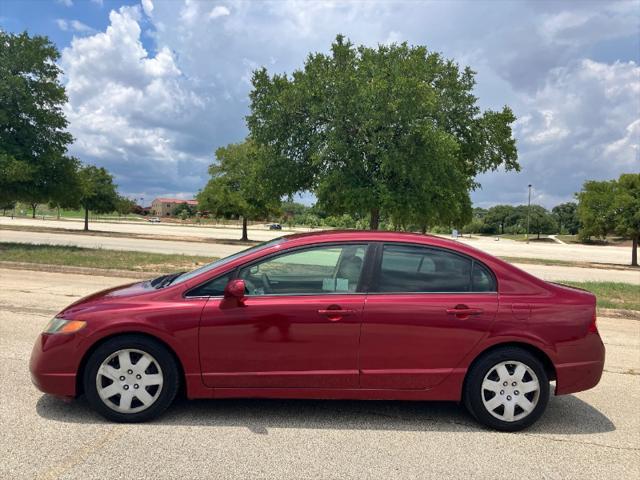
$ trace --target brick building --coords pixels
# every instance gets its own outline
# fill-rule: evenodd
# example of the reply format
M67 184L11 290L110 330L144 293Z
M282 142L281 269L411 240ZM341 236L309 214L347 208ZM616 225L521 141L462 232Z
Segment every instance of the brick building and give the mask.
M154 216L161 217L168 217L172 216L175 209L179 204L183 204L185 203L193 207L194 210L196 210L198 205L198 201L193 199L160 198L155 198L151 205L150 214Z

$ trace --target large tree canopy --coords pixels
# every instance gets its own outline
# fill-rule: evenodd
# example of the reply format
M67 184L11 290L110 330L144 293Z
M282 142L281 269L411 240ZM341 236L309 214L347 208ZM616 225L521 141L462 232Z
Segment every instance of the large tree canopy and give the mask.
M247 231L247 219L263 218L278 211L280 204L279 196L272 191L264 167L268 156L265 148L258 145L250 139L242 143L233 144L220 148L216 151L217 162L210 166L209 171L212 177L204 188L198 195L199 207L217 216L229 217L238 215L243 217L242 240L248 240Z
M77 161L67 156L67 147L72 141L71 135L65 131L67 123L61 108L66 100L65 91L59 80L60 70L55 62L59 57L59 53L53 44L45 37L38 36L30 37L27 33L15 34L0 31L0 192L1 200L22 200L33 205L50 201L58 201L64 199L67 189L67 179L72 177L77 167Z
M397 224L465 223L471 216L470 190L479 186L475 181L476 174L501 167L518 170L517 153L511 129L515 118L508 106L499 111L481 111L473 94L474 72L421 47L411 47L406 44L381 45L376 48L355 47L341 36L337 36L330 55L318 53L309 55L302 70L297 70L291 75L269 75L265 68L254 72L248 123L253 139L268 147L276 154L269 157L269 171L275 176L279 194L285 195L304 190L313 190L322 208L331 213L370 214L370 228L377 228L380 215L386 215Z

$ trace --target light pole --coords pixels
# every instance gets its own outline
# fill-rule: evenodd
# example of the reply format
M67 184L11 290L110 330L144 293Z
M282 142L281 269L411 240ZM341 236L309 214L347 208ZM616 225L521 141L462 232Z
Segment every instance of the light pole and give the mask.
M531 196L531 189L532 185L530 183L528 186L528 199L527 220L526 242L528 245L529 241L530 219Z

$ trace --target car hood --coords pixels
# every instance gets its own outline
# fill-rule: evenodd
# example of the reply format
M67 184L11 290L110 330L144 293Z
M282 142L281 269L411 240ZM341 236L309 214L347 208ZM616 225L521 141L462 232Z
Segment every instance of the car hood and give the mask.
M57 315L65 318L76 314L81 311L86 312L94 309L102 304L123 301L130 298L149 293L155 290L151 285L149 281L142 281L123 285L103 290L84 297L68 306Z

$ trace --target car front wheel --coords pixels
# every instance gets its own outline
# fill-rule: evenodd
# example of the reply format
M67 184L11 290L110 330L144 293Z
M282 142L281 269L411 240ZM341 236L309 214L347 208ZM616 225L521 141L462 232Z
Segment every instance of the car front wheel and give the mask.
M547 406L549 395L549 381L543 365L536 357L527 351L516 347L507 347L492 351L480 358L470 369L465 386L464 397L465 405L473 416L482 424L495 429L505 431L515 431L523 429L534 423L543 413Z
M127 335L111 339L101 345L92 353L87 362L84 377L84 390L87 398L92 407L109 420L120 422L140 422L149 420L161 414L172 402L178 390L179 377L175 360L169 351L159 343L141 335Z

